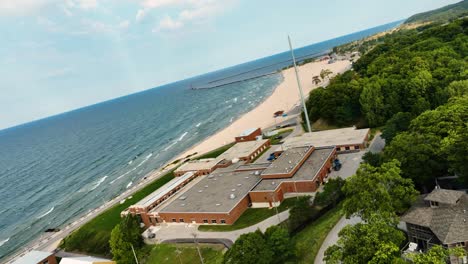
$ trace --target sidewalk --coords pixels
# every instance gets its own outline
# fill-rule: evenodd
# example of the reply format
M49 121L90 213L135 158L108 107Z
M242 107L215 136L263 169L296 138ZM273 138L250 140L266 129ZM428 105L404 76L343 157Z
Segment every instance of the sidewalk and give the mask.
M159 226L155 229L156 238L145 241L151 244L155 244L170 240L182 240L193 239L193 234L196 234L197 238L202 239L225 239L229 240L233 242L241 235L246 233L253 232L259 229L263 232L270 226L276 225L285 220L289 217L289 210L287 210L271 217L261 222L246 228L241 229L233 231L225 232L207 232L197 231L199 224L170 224Z

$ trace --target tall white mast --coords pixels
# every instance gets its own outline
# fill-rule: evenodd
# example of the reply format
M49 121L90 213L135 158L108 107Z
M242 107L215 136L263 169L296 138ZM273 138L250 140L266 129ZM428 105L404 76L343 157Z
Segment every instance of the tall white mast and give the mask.
M289 35L288 36L288 40L291 53L295 70L296 77L298 85L299 93L300 91L301 100L305 116L307 127L309 132L312 132L307 110L305 102L303 93L299 76L297 67L294 53Z

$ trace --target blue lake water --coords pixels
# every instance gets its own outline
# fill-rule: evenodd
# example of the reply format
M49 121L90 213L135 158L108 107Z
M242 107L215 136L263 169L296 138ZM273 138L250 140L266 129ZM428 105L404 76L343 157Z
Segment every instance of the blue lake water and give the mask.
M10 254L41 234L45 229L63 226L114 197L137 182L152 170L159 167L185 150L225 127L234 120L255 107L269 95L283 78L279 73L245 81L233 83L212 89L191 90L192 86L209 86L215 84L227 83L275 71L291 64L289 53L285 52L251 62L159 87L12 128L0 131L0 258ZM297 57L304 58L323 53L337 45L349 42L395 27L400 21L301 48L296 50Z

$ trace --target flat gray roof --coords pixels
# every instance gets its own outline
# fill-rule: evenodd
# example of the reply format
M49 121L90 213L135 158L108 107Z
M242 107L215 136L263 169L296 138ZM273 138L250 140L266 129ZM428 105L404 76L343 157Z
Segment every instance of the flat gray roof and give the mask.
M217 159L211 158L213 159L211 159L192 160L185 163L175 170L175 172L184 171L192 171L207 170L211 169L223 159L221 159L215 158Z
M33 263L34 264L38 263L43 260L49 257L53 253L41 251L36 251L34 250L27 253L23 256L19 258L15 261L12 263L17 264L29 264Z
M334 152L334 147L329 147L327 148L315 149L312 153L307 159L304 163L294 175L294 176L290 178L276 179L263 179L252 191L270 191L274 190L283 182L306 181L312 181L316 175L324 165L328 157Z
M147 207L151 205L156 201L163 197L182 183L194 175L194 172L188 172L183 175L179 177L176 177L164 185L135 204L129 207Z
M271 164L266 170L264 170L262 174L265 175L279 174L290 173L293 169L299 165L299 164L304 158L307 153L311 148L310 146L306 146L302 147L291 148L286 150L274 161Z
M365 140L370 130L368 128L364 129L357 129L353 127L348 128L336 129L306 133L300 136L294 137L286 138L283 145L284 148L287 149L294 147L312 145L316 147L340 146L345 145L355 145L362 144Z
M270 166L272 164L269 162L265 162L263 163L253 163L243 164L237 167L236 170L263 170Z
M231 160L243 157L246 157L253 153L253 152L268 141L268 139L264 139L260 140L252 141L241 142L237 143L225 152L218 157L219 158L223 158L227 160Z
M204 178L183 193L176 199L157 210L162 213L173 212L219 213L226 213L231 211L249 192L254 186L260 182L260 172L251 171L235 172L220 172L216 171L209 175L203 176Z

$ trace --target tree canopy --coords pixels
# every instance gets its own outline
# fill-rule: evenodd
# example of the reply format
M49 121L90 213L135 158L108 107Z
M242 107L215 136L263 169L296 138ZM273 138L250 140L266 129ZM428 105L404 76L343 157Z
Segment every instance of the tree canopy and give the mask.
M267 242L264 236L260 230L257 231L241 235L235 242L231 248L225 253L224 259L224 263L229 264L268 264L272 262L274 253L267 244Z
M354 124L363 117L370 126L382 126L397 113L405 112L415 116L446 103L450 96L459 96L466 93L466 81L468 74L468 62L466 58L468 53L467 18L444 25L427 27L422 30L405 30L384 36L382 44L378 45L360 58L353 66L354 71L348 71L332 79L328 87L313 90L310 94L307 104L310 121L314 122L319 119L324 119L327 123L341 126Z
M345 264L366 263L391 263L392 260L399 257L399 245L404 241L405 237L403 232L395 228L395 225L389 224L386 220L373 213L368 219L368 223L359 223L355 225L349 225L343 228L339 233L339 239L336 245L331 246L326 250L324 260L329 264L336 264L341 263Z
M383 164L378 168L366 163L361 164L356 174L349 178L344 185L344 190L346 197L344 204L344 210L347 217L354 215L361 217L365 221L369 219L373 214L377 214L391 218L397 213L403 213L411 204L415 199L418 193L415 189L411 180L401 177L400 163L396 160L391 161Z

